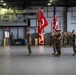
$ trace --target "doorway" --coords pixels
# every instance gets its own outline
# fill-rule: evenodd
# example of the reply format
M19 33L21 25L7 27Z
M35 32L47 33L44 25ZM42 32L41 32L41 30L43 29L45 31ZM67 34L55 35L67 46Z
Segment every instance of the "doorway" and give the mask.
M5 39L6 37L6 45L9 46L10 44L10 32L9 28L5 28L3 32L4 36Z

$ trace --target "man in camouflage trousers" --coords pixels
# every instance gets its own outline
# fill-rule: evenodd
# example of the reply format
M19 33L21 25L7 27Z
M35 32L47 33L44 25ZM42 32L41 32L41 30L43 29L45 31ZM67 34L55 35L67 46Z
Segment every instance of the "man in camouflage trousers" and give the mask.
M27 40L27 45L29 54L26 56L30 56L31 54L31 45L32 41L31 40L31 36L28 29L26 30Z
M75 41L76 43L75 36L75 30L73 30L72 33L72 37L73 49L74 53L73 56L75 56L76 54L76 45Z
M57 52L56 56L59 56L57 57L61 56L61 30L56 30L56 35L55 36L56 42L55 46L56 44L56 48Z

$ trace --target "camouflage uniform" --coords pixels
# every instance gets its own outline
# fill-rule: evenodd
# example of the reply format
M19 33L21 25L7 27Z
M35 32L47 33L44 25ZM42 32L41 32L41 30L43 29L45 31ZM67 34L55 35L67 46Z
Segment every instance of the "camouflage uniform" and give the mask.
M56 49L58 54L56 55L59 56L61 55L61 33L59 33L55 36L56 38Z
M73 48L74 54L72 55L76 55L76 50L75 39L75 34L76 33L72 32L72 38Z
M56 53L56 44L55 35L56 34L52 35L52 39L53 43L52 41L53 49L54 53L51 55L55 55Z
M29 54L31 54L31 44L30 39L31 35L29 33L27 36L27 43Z

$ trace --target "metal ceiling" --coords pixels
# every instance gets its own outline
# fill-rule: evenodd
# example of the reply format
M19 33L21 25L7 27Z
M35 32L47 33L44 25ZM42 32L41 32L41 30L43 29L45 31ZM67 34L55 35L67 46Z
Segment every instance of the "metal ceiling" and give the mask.
M24 9L30 6L48 6L48 4L49 0L4 0L4 2L6 2L8 7L15 7ZM53 0L53 3L52 1L51 6L53 6L55 4L57 6L70 7L76 6L76 0Z

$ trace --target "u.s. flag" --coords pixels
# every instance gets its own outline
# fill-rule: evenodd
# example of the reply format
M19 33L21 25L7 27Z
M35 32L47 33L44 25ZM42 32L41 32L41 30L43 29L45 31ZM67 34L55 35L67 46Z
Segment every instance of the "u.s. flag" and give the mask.
M54 15L53 22L53 33L57 32L55 31L58 30L59 30L58 19L57 21L56 12L56 7L54 5L54 12L53 10Z

